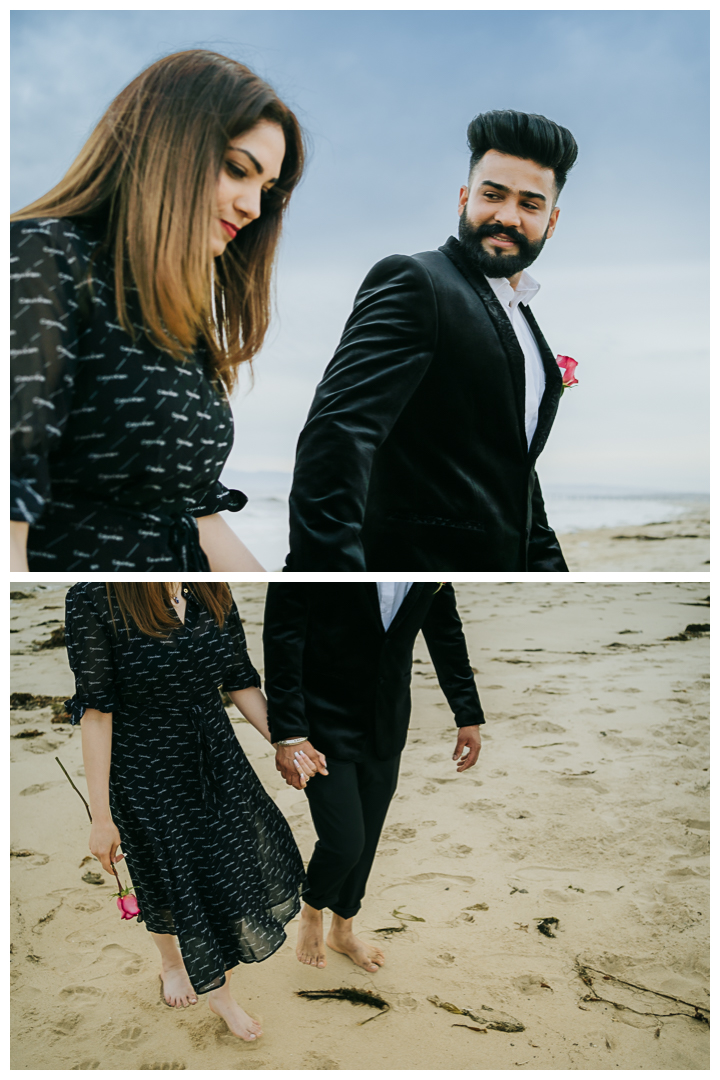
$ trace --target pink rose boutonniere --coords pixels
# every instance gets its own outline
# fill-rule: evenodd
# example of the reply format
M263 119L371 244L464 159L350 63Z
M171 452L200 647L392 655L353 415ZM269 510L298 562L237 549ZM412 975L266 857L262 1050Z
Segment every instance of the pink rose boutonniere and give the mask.
M578 381L575 377L574 373L579 363L571 357L562 355L558 355L556 359L559 366L562 372L562 382L563 392L567 388L577 385Z

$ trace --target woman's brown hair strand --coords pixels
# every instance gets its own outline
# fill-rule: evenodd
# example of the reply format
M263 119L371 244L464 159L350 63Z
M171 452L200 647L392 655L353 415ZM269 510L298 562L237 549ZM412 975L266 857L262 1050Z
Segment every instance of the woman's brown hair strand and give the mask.
M112 619L114 626L113 597L117 603L126 629L128 629L128 615L141 632L151 637L166 638L178 627L178 617L172 612L169 592L164 582L117 582L105 584ZM200 603L205 606L221 630L232 607L232 597L228 583L206 583L196 582L187 586Z

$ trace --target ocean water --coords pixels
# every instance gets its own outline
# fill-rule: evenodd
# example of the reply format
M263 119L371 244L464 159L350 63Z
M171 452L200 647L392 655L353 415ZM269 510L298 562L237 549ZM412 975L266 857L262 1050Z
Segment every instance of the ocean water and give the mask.
M656 522L676 520L709 504L709 496L702 493L662 493L612 487L581 488L573 485L551 486L544 490L548 519L557 533L570 533L590 529L640 526ZM223 475L223 482L244 491L250 499L246 508L238 514L224 514L226 520L268 571L282 570L288 546L288 499L292 474L280 472L242 473L228 468Z

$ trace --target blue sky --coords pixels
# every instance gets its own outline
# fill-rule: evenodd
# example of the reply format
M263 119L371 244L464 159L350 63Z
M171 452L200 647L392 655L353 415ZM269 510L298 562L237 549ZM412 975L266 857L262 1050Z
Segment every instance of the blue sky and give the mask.
M581 150L562 196L559 227L532 270L543 287L533 307L552 349L577 358L579 386L563 396L559 417L538 469L545 483L606 484L669 491L702 491L708 488L708 109L709 21L707 12L653 11L25 11L12 14L12 208L17 208L49 188L61 176L110 100L138 71L163 54L185 48L208 47L249 63L296 110L311 139L312 152L305 179L293 198L278 267L275 321L266 347L255 365L255 386L241 391L234 404L237 432L232 464L244 470L290 468L298 432L363 276L374 262L391 253L435 248L457 229L456 198L467 171L465 129L475 112L506 107L542 113L572 129Z

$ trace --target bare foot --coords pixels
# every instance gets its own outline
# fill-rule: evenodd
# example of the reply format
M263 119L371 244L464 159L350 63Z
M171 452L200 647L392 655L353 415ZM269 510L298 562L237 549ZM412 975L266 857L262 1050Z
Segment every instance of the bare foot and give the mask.
M176 1008L184 1008L197 1002L197 998L183 964L176 966L163 966L161 978L164 999L167 1005Z
M327 943L328 947L347 956L357 965L369 972L376 972L384 963L384 954L377 948L363 942L351 932L343 932L332 926L327 937Z
M231 995L228 982L222 987L209 993L208 998L209 1007L212 1012L224 1020L229 1030L232 1034L245 1041L254 1041L262 1035L261 1025L243 1010Z
M320 968L324 968L326 964L326 957L323 939L323 925L322 912L304 905L302 911L299 925L296 952L297 959L302 963Z

